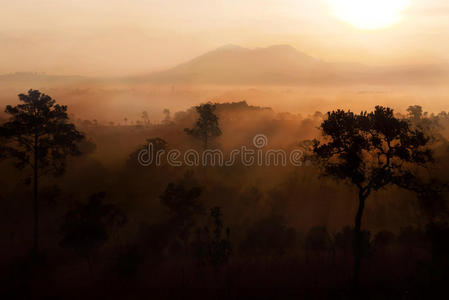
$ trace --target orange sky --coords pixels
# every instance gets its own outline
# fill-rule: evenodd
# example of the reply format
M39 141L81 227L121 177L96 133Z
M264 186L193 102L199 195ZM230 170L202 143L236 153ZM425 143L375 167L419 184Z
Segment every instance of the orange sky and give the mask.
M123 75L148 72L172 66L225 44L236 44L246 47L262 47L274 44L289 44L313 56L329 61L358 62L368 64L396 64L449 62L449 5L446 0L411 0L400 22L388 28L377 30L361 30L335 17L328 0L124 0L1 0L0 11L0 73L18 72L43 72L59 74L101 75Z

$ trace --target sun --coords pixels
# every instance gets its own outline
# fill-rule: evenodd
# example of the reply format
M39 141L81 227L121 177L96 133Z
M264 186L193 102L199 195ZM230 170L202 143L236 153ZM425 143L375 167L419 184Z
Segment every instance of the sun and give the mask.
M363 29L379 29L389 27L398 22L402 19L402 13L408 6L408 0L328 0L331 4L333 8L335 16L344 21L349 23L358 28Z

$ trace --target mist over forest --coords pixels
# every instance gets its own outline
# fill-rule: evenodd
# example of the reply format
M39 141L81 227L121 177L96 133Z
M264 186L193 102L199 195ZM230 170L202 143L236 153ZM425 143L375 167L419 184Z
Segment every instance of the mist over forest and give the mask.
M288 293L304 297L308 295L334 296L348 293L345 287L351 280L352 227L358 201L356 188L347 182L324 176L318 164L309 162L299 166L245 166L238 162L232 166L178 167L165 163L159 166L142 166L136 157L139 151L160 140L165 150L203 150L202 142L186 132L200 117L198 107L211 106L221 133L210 140L208 148L229 152L244 145L254 149L253 138L259 134L266 135L268 143L266 149L303 149L305 162L313 139L324 141L321 126L331 115L319 109L312 113L296 113L276 110L267 106L251 105L246 101L211 103L201 103L183 110L142 111L133 118L105 118L102 105L92 97L93 114L88 103L75 114L68 105L68 120L85 136L77 145L80 151L79 155L67 158L65 172L60 176L42 175L39 184L39 260L45 260L45 267L32 266L37 263L26 259L32 240L32 210L30 204L32 174L29 169L16 168L14 160L3 159L0 182L2 189L2 234L5 238L0 261L7 273L8 291L14 295L27 298L34 294L74 299L95 297L103 293L103 286L115 284L109 292L124 298L127 293L147 293L156 297L196 297L196 290L205 284L211 288L202 295L206 298L233 293L244 295L259 295L259 284L271 285L270 295ZM367 201L363 222L364 242L363 287L375 294L398 294L403 289L416 289L417 295L426 290L425 277L432 272L435 247L446 247L429 234L433 225L441 235L447 216L447 192L442 190L432 197L393 185L374 191ZM411 106L406 110L393 111L395 117L433 137L429 144L435 159L425 175L427 182L447 182L449 117L445 111L428 113L420 106ZM85 229L68 227L73 217L83 212L79 209L89 209L94 215L82 222L95 222ZM420 284L413 286L399 280L392 288L385 286L392 280L406 274ZM69 103L91 91L80 92L70 95L61 94L61 103ZM119 218L102 221L101 205L105 205L106 218ZM413 271L424 263L428 264L420 274ZM6 114L1 118L4 125L8 120ZM89 230L72 232L67 236L67 230Z
M0 12L0 294L1 300L68 299L227 299L445 299L449 282L449 105L448 7L444 0L354 0L203 1L157 0L31 1L17 0L2 4Z

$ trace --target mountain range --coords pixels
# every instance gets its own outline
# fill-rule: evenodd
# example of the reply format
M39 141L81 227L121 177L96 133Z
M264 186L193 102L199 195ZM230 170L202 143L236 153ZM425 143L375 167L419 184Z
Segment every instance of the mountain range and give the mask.
M449 76L449 65L421 65L374 67L360 64L342 63L330 63L308 55L288 45L277 45L264 48L249 49L233 45L227 45L204 54L184 63L167 70L140 75L121 78L109 79L113 82L119 81L134 84L199 84L236 85L290 85L297 86L301 85L344 84L419 84L448 82ZM79 77L66 76L62 77L36 74L32 76L20 73L0 76L0 82L7 80L30 80L39 78L43 81L49 80L56 82L84 81ZM101 80L89 78L89 81Z

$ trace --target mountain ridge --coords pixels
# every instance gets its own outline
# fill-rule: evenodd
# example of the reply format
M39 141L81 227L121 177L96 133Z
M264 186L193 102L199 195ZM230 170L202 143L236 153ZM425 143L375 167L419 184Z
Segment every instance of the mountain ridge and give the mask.
M448 65L415 65L375 67L353 63L330 63L302 52L288 44L282 44L250 49L236 45L228 44L203 54L167 70L127 78L128 81L139 83L192 84L231 84L236 85L255 84L278 85L338 84L361 83L394 83L413 84L432 81L448 80Z
M330 63L307 54L287 44L281 44L251 49L232 44L228 44L217 48L166 70L131 76L106 78L96 77L61 75L50 75L43 73L13 73L0 75L0 82L30 82L37 81L64 84L82 82L144 84L188 84L197 85L206 84L229 85L312 85L347 84L421 84L435 82L449 82L449 64L435 64L373 67L357 63Z

